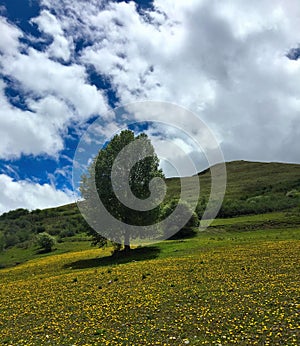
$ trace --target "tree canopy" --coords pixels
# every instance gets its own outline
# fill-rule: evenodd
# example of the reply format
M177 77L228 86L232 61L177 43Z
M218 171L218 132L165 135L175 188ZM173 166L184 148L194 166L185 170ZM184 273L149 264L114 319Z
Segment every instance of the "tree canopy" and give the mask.
M109 214L125 226L115 232L112 223L111 229L106 225L99 232L94 232L95 240L101 245L106 244L108 239L116 243L123 243L125 252L130 249L131 240L135 238L143 238L145 235L140 232L144 227L129 227L132 226L144 226L154 224L159 217L159 207L156 205L160 198L161 192L161 186L159 178L163 179L164 175L161 169L159 169L159 160L150 139L143 133L136 136L132 130L124 130L113 137L112 140L103 147L89 167L88 174L82 177L81 186L80 190L85 200L89 216L94 214L96 220L98 211L96 207L98 196Z
M36 244L42 249L46 252L51 252L54 245L55 245L56 241L54 237L45 232L42 232L36 236Z

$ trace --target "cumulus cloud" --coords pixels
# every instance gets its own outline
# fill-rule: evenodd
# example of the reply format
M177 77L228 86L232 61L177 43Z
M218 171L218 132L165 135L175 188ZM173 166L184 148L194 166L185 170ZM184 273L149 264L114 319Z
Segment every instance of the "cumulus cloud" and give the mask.
M0 112L0 135L1 139L0 144L0 158L9 159L15 159L23 154L34 155L46 154L55 156L63 147L63 142L60 134L61 128L57 129L57 122L52 122L51 118L47 117L46 103L44 99L44 105L40 103L38 109L38 105L35 106L38 111L39 109L39 114L28 111L24 111L13 106L9 103L4 93L5 85L1 80L0 82L0 101L1 105ZM63 106L52 101L49 112L54 112ZM59 111L56 116L60 115Z
M211 127L221 144L227 159L283 160L287 157L295 161L297 157L288 155L291 140L290 129L298 127L297 116L299 112L300 70L298 61L291 61L286 56L287 52L298 45L298 35L300 6L293 2L284 2L277 0L271 3L267 0L248 3L225 1L221 4L216 1L154 1L152 8L143 12L138 11L134 2L105 2L93 1L88 3L81 1L74 3L69 0L44 0L41 14L32 20L41 32L52 37L53 41L44 53L30 48L26 54L17 54L14 60L3 61L3 69L5 73L18 81L26 91L31 92L46 100L37 102L28 100L34 112L49 103L46 94L55 97L71 107L74 117L86 119L93 114L104 114L107 107L101 91L89 84L86 69L92 66L99 75L109 80L121 103L150 99L174 102L194 111ZM64 58L69 59L72 45L76 41L84 42L72 64L67 66L51 59L54 51L63 58L61 47L65 47L67 52ZM63 124L56 116L58 129ZM171 115L163 115L162 120L170 119ZM195 130L192 121L189 129ZM19 37L15 31L14 40Z
M53 41L47 50L49 56L62 59L65 61L69 61L71 56L71 52L73 49L73 42L71 36L65 37L61 25L55 16L48 11L43 9L38 17L32 19L30 23L35 23L43 34L51 36L53 39Z
M5 18L0 16L0 30L1 34L0 43L0 53L12 54L18 51L19 45L20 45L19 40L19 38L23 36L21 30L9 23L8 22Z
M256 1L249 3L234 1L205 1L178 2L156 0L153 4L153 9L141 13L137 11L134 3L110 3L103 9L95 10L95 3L81 12L81 25L82 35L89 35L93 27L94 41L81 51L81 63L91 65L102 75L108 78L122 103L150 99L174 102L195 111L213 130L221 144L227 159L276 160L286 160L299 161L298 153L289 146L296 147L296 142L291 143L293 137L291 130L299 129L300 63L287 59L288 50L299 45L299 23L300 5L294 1ZM75 21L72 17L69 24L73 29ZM65 0L59 4L60 8L69 1ZM61 18L64 23L69 22L65 16ZM172 115L164 115L164 120L169 119ZM57 1L47 0L56 6ZM189 129L194 130L192 121Z
M0 73L9 78L25 99L27 111L12 105L5 92L6 82L1 84L0 132L1 136L0 153L1 158L17 157L23 154L38 154L46 152L55 157L63 147L64 128L74 122L83 122L97 114L104 116L109 108L104 90L91 84L88 72L91 67L95 74L108 81L121 104L144 100L169 101L188 108L205 121L218 139L227 160L238 159L299 162L298 141L300 130L300 60L291 60L286 56L290 50L299 46L300 18L300 6L298 1L267 0L241 1L194 0L188 1L154 0L150 9L139 10L134 2L51 0L41 0L42 9L39 15L31 20L32 25L37 25L42 37L52 37L50 42L42 51L19 42L25 34L15 25L0 16ZM190 117L182 119L186 124L185 128L199 138L204 137ZM101 131L109 136L119 126L114 119L105 118L107 126ZM167 154L177 162L181 161L180 155L166 147ZM161 115L161 121L172 122L174 115L165 113ZM152 138L155 143L162 144L153 131ZM133 120L147 120L141 113ZM188 153L196 157L198 152L193 150ZM178 143L180 139L173 136L172 140Z
M46 54L29 47L28 54L18 54L13 60L9 59L3 61L3 72L7 75L17 80L26 91L30 92L39 97L44 97L50 94L55 95L69 103L78 119L87 119L93 115L105 113L107 109L105 100L101 92L94 86L87 83L87 76L84 67L75 64L70 66L63 65L48 58Z
M0 215L4 212L22 207L30 210L40 208L40 209L62 205L74 202L74 197L71 191L67 190L65 191L57 190L52 186L48 184L41 185L30 181L24 180L15 181L10 177L4 174L0 174L0 187L2 192L0 199Z
M64 146L63 136L67 127L74 123L84 122L92 116L96 115L107 114L108 106L104 92L89 83L88 76L84 66L73 63L66 65L52 59L54 57L59 57L61 51L55 46L65 38L64 33L55 17L46 11L42 11L40 17L35 20L41 30L54 38L53 42L46 51L39 51L20 42L20 38L26 35L14 25L9 23L5 18L0 17L0 52L1 56L0 73L11 83L1 80L0 89L1 106L0 113L0 131L3 135L0 145L0 157L5 159L16 158L23 154L31 154L35 155L46 154L53 156L57 156ZM6 92L12 87L23 97L26 110L17 106L18 102L12 103ZM58 55L50 53L54 50Z

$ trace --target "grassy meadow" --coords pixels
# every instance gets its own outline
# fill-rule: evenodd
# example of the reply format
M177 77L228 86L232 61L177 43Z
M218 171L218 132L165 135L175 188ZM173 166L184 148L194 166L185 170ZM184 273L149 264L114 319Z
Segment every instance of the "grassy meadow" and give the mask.
M198 232L194 238L163 241L149 246L134 248L128 256L111 257L111 248L99 249L91 246L91 237L86 234L86 225L74 204L51 209L30 211L21 209L0 215L0 308L0 346L28 346L51 345L63 346L126 345L218 345L269 345L296 346L300 344L300 165L246 162L239 161L227 163L228 183L224 202L219 214L208 229ZM52 252L44 253L32 241L35 235L45 231L57 238L57 242ZM200 218L209 190L209 170L199 174L202 196L196 211ZM180 185L177 178L167 179L168 199L178 196Z
M211 228L192 239L166 241L143 248L134 249L129 258L111 259L109 250L90 248L86 242L85 249L41 256L18 266L0 270L0 345L197 345L299 345L300 339L300 228L290 223L287 228L285 218L293 216L283 213L216 220ZM285 227L268 228L268 223L255 230L248 229L247 224L268 221L284 220Z

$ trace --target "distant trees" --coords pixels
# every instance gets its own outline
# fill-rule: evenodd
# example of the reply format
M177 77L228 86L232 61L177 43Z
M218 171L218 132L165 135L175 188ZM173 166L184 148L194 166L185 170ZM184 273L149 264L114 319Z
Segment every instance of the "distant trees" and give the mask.
M259 195L252 197L245 199L247 200L237 198L235 199L225 199L219 212L218 217L225 218L234 217L242 215L257 214L261 214L270 212L286 210L292 208L299 206L300 200L300 196L293 196L293 198L287 195L273 194L268 195Z
M111 183L107 183L110 177L113 162L118 152L128 144L132 143L138 138L145 138L145 147L141 147L141 153L148 148L153 155L148 158L137 163L130 172L129 185L135 196L141 200L146 199L150 195L149 184L152 177L163 177L162 173L158 168L158 160L150 141L146 135L135 136L133 132L127 130L125 133L121 133L109 143L105 147L93 163L97 179L97 189L107 209L118 219L129 224L140 225L145 225L153 223L157 220L162 221L176 208L180 194L177 192L176 185L180 182L174 178L166 181L168 188L165 200L161 203L159 208L155 208L150 212L136 211L124 206L115 196ZM21 208L0 215L0 252L15 246L22 248L33 247L36 235L46 232L60 242L68 241L68 237L76 237L80 234L87 233L93 235L93 242L98 245L103 246L108 243L106 238L93 230L83 217L75 204L54 208L42 210L38 209L31 211ZM262 214L268 212L290 210L296 207L299 213L300 197L300 178L292 176L292 179L274 181L271 186L270 181L257 182L247 182L241 191L240 187L235 191L231 185L217 217L233 217L250 214ZM196 209L196 216L193 212L191 219L175 235L173 231L177 229L176 224L186 212L186 207L182 206L182 215L178 214L175 219L166 222L164 229L157 230L158 234L157 238L168 237L176 238L192 235L204 213L208 203L209 191L205 186ZM114 243L117 250L124 248L127 243L129 248L133 238L139 235L133 232L125 235L125 231L121 236L122 247L118 242ZM89 192L90 177L86 175L82 182L83 196L87 196ZM206 210L206 218L210 217ZM125 240L126 235L129 239Z
M125 205L120 201L115 192L116 190L122 192L124 189L124 180L128 181L130 191L137 199L144 200L150 196L149 184L153 178L164 178L164 175L159 168L159 160L149 138L143 133L137 136L131 130L124 130L120 134L116 134L108 144L102 149L99 152L93 163L89 166L89 175L83 175L81 183L81 189L82 196L86 199L90 209L93 208L91 188L94 178L95 180L97 193L107 211L115 218L125 224L130 225L142 225L155 223L159 216L159 208L155 208L146 211L136 210ZM124 230L118 230L114 243L123 243L125 253L129 251L132 238L144 236L129 227L124 227ZM116 165L116 160L121 150L135 142L138 141L139 145L134 149L134 153L129 151L123 161L121 159ZM107 243L106 238L93 231L95 241L101 246ZM114 180L115 186L113 186L111 177L113 169L113 164L118 178ZM127 177L128 168L133 160L135 163L131 168ZM109 237L113 234L108 230ZM104 236L107 230L103 229ZM116 244L117 250L121 249Z
M23 208L19 208L15 210L14 210L4 213L1 215L1 219L10 219L14 220L19 218L23 216L25 216L29 214L29 210Z
M75 204L51 209L41 210L37 209L30 212L25 209L18 209L5 213L0 216L0 251L16 246L23 248L27 248L35 244L35 239L38 234L46 232L61 242L64 238L71 237L84 233L89 227L89 226L79 212Z

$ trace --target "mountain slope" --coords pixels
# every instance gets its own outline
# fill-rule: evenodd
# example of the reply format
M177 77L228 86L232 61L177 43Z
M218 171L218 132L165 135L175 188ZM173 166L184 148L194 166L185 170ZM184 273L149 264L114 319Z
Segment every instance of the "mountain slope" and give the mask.
M251 162L243 161L234 161L226 164L227 170L227 186L224 203L219 213L219 217L228 217L251 214L260 214L273 211L288 210L300 206L300 165L296 164ZM45 231L57 237L58 241L62 241L66 238L75 237L82 238L82 234L89 227L79 212L76 204L70 204L61 207L29 212L28 210L20 209L6 213L0 216L0 249L8 248L17 244L24 248L28 247L33 235ZM197 213L201 216L206 206L210 189L210 170L199 173L201 193ZM180 197L180 178L171 178L166 180L167 188L167 199ZM190 182L191 178L182 178L189 183L189 195L194 195L194 186Z

